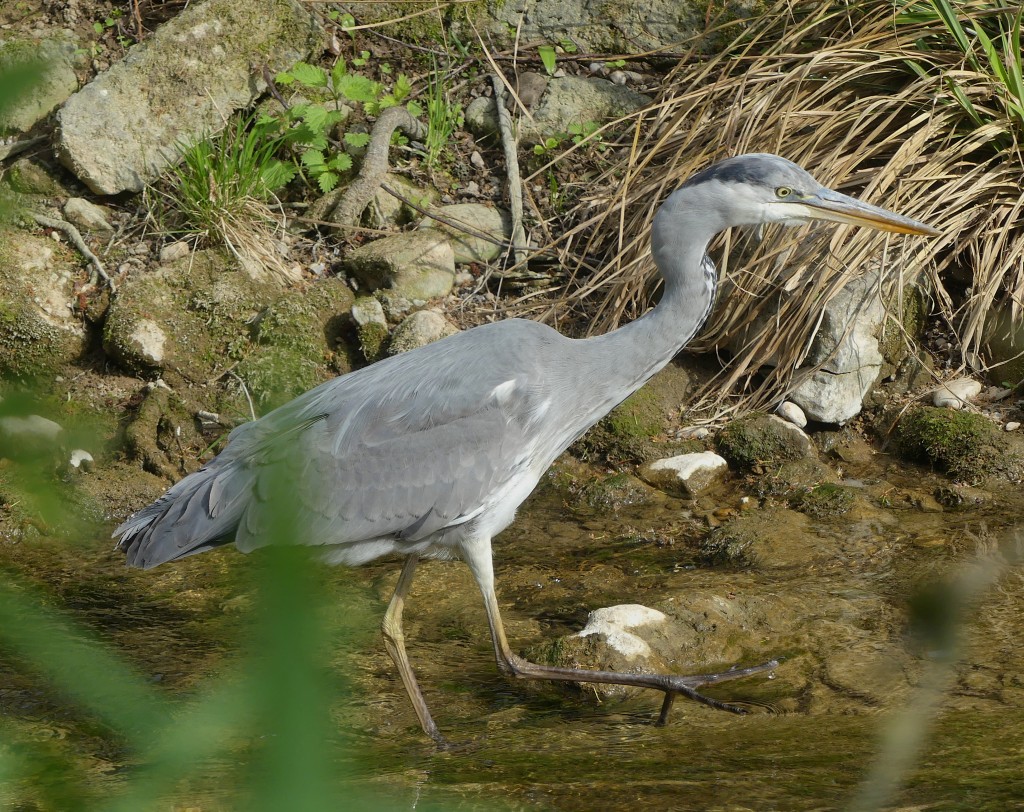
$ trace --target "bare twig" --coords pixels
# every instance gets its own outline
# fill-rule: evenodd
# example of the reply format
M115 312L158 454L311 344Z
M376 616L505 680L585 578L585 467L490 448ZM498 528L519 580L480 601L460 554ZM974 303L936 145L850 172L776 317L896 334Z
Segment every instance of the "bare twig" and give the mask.
M497 74L492 74L492 80L499 127L506 165L506 172L512 221L512 242L515 265L521 265L526 262L528 250L523 222L523 210L522 187L519 166L516 140L512 128L511 117L504 103L505 84Z

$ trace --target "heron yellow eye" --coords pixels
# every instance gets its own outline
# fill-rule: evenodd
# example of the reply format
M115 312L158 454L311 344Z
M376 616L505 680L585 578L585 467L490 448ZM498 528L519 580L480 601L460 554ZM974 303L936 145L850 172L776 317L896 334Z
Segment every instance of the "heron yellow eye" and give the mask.
M792 195L793 191L791 188L782 186L784 187L778 187L775 191L777 197L781 199L786 198Z

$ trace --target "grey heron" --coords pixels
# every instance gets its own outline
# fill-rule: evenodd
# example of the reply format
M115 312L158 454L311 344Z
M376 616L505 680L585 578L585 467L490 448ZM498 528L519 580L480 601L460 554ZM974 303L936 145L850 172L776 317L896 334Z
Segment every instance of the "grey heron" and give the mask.
M419 559L459 557L469 566L482 593L498 668L513 678L619 684L651 688L665 693L659 722L663 723L677 694L729 711L739 709L698 693L699 686L762 672L777 663L696 676L621 673L553 667L531 663L512 652L503 629L493 577L492 538L507 526L548 467L575 440L667 364L696 333L712 309L718 277L706 252L710 239L727 228L776 222L791 225L817 220L850 223L903 234L936 235L930 226L827 189L794 163L767 153L728 158L693 175L664 202L652 222L652 253L665 284L661 301L642 317L605 335L573 340L540 323L515 318L475 328L331 380L250 423L235 428L220 454L117 527L115 533L130 565L147 569L232 542L245 553L269 543L271 475L281 468L294 491L291 498L300 543L320 546L326 562L358 565L394 553L406 559L383 622L383 636L425 733L443 743L406 655L401 615Z

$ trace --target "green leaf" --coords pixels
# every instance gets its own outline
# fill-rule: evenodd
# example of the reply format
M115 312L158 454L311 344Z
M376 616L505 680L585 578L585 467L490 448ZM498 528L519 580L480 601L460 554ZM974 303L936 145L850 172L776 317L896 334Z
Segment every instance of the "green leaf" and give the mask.
M346 132L343 139L346 145L351 147L358 148L366 146L370 140L370 136L368 133L350 132Z
M301 159L302 164L314 172L318 170L326 169L325 157L321 151L316 149L308 149L301 154Z
M296 168L292 163L283 161L276 159L271 159L264 167L261 172L261 178L264 185L268 191L275 191L281 188L291 181L296 176Z
M352 158L349 154L341 152L333 156L327 165L329 169L339 172L343 172L352 168L353 162Z
M331 171L326 171L321 173L317 177L317 183L322 193L328 193L336 187L339 181L339 176Z
M551 75L555 72L556 66L556 55L555 48L550 45L543 45L538 47L537 51L547 73Z
M347 74L341 79L335 91L352 101L365 103L374 101L378 94L378 85L367 77L356 74Z
M395 99L399 102L404 101L410 94L412 90L412 84L408 77L404 74L400 74L396 80L392 93Z
M294 65L290 71L296 81L305 86L310 87L326 87L328 82L327 75L325 71L321 68L304 62L299 62Z
M424 111L421 104L417 100L412 100L406 103L406 110L414 117L419 117L423 115Z
M332 69L331 76L331 84L336 94L340 92L339 87L343 77L347 74L347 66L345 61L343 58L339 58L335 63Z

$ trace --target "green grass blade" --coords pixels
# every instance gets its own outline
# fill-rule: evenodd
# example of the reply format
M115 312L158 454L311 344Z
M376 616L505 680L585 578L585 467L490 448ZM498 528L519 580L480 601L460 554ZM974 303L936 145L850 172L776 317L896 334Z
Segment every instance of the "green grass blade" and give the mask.
M28 597L24 590L12 588L9 583L0 583L0 645L14 653L32 668L45 676L54 687L135 744L147 742L152 731L163 726L168 716L165 704L157 693L131 668L87 632L55 612L43 608L39 600Z

